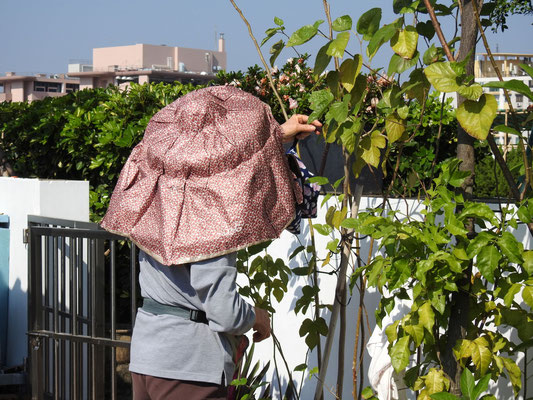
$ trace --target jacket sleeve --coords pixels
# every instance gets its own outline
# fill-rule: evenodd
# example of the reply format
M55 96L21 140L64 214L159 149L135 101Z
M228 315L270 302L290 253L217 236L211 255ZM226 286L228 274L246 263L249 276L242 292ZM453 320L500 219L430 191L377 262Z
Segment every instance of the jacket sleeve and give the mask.
M235 266L236 252L228 255L190 264L190 279L191 285L196 291L201 301L209 323L209 327L214 331L228 333L234 335L240 335L251 329L255 321L255 313L253 307L242 298L237 291L236 282L237 271Z

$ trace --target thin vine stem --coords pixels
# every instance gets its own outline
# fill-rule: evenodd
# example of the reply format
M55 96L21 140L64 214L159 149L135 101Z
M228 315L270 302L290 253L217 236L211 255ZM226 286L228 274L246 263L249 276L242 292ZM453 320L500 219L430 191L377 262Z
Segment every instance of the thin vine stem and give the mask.
M229 0L233 6L240 16L243 21L246 25L248 29L249 34L255 46L261 60L263 64L271 87L280 105L285 120L289 119L284 105L282 100L274 84L270 68L266 62L263 56L259 45L254 35L253 34L251 26L241 10L237 5L234 0Z

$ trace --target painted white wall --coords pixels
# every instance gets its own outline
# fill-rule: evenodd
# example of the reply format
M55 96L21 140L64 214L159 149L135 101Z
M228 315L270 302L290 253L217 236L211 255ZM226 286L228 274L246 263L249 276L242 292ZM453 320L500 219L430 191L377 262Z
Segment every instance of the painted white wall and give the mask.
M71 181L10 178L0 177L0 212L10 216L10 260L9 283L8 330L8 343L6 366L14 366L22 364L24 359L27 355L27 292L28 280L27 245L23 243L23 231L27 226L27 215L33 215L82 221L89 221L89 181Z
M307 317L312 318L310 310L306 316L294 314L295 302L301 293L301 289L306 283L305 278L293 277L289 283L289 290L280 304L275 304L274 331L281 344L288 364L291 370L298 365L306 362L307 348L298 331L302 321ZM347 315L346 345L344 355L344 383L343 398L352 399L352 369L356 322L359 297L356 289L348 302ZM283 233L281 237L273 242L268 252L274 259L280 258L286 261L295 248L303 244L311 244L303 241L308 237L307 221L302 222L302 234L297 237L287 232ZM317 366L317 355L315 350L308 355L308 369L302 373L295 373L293 377L302 385L301 399L313 399L317 381L315 377L309 378L309 371ZM319 268L322 272L319 281L321 304L333 304L337 276L324 274L331 271L331 267ZM256 345L254 358L264 364L270 359L271 367L266 378L272 383L273 387L277 387L277 379L275 379L272 338ZM377 308L381 296L373 289L367 289L364 300L371 330L365 332L365 341L369 338L376 326L374 312ZM336 336L331 353L325 385L334 391L338 367L338 342L339 322L337 322ZM421 204L415 200L389 199L390 208L412 215L420 214ZM501 385L491 388L491 392L501 399L513 398L512 387L503 385L503 378ZM360 211L380 206L382 199L373 197L362 197ZM531 248L531 239L526 227L522 225L514 234L520 239L526 248ZM324 258L326 245L330 239L316 234L316 245L320 258ZM285 390L288 377L283 361L279 355L276 360L283 388ZM327 205L319 209L319 214L314 223L324 223L327 207L334 204L331 198ZM368 257L370 240L361 240L361 257L366 261ZM292 260L289 264L291 268L305 265L302 252L301 255ZM370 363L369 352L365 352L364 366L363 370L367 373ZM325 387L324 392L325 400L335 398ZM330 313L322 311L322 316L329 322ZM528 382L528 392L533 391L533 380ZM239 276L238 283L244 284L243 276ZM375 243L373 254L377 251L378 244ZM523 366L523 362L520 357L518 365ZM339 265L332 259L331 265ZM370 385L367 378L364 387ZM322 341L322 348L325 344L325 337ZM387 324L384 320L383 329ZM492 209L498 209L495 204Z

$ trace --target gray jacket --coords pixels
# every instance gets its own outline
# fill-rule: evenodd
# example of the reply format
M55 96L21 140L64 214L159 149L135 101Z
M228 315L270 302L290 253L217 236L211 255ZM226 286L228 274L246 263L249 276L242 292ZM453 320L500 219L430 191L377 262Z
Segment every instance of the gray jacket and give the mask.
M139 280L142 296L166 305L179 305L194 309L205 311L209 324L195 322L177 316L165 314L153 315L139 308L132 336L130 363L130 371L142 374L165 378L196 381L227 385L231 382L234 368L231 335L240 335L251 329L255 320L255 314L252 306L244 301L237 292L236 283L235 253L183 266L164 266L142 251L139 255L140 269Z

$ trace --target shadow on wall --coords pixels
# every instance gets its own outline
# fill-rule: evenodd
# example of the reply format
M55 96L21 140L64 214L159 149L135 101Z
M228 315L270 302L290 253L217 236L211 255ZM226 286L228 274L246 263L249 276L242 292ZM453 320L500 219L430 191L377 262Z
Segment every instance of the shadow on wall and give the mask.
M27 333L27 293L21 287L21 282L18 278L12 288L10 288L8 298L7 343L6 362L7 366L12 367L24 364L24 355L21 359L16 359L15 355L27 354L28 343L26 335L19 335L20 332Z

